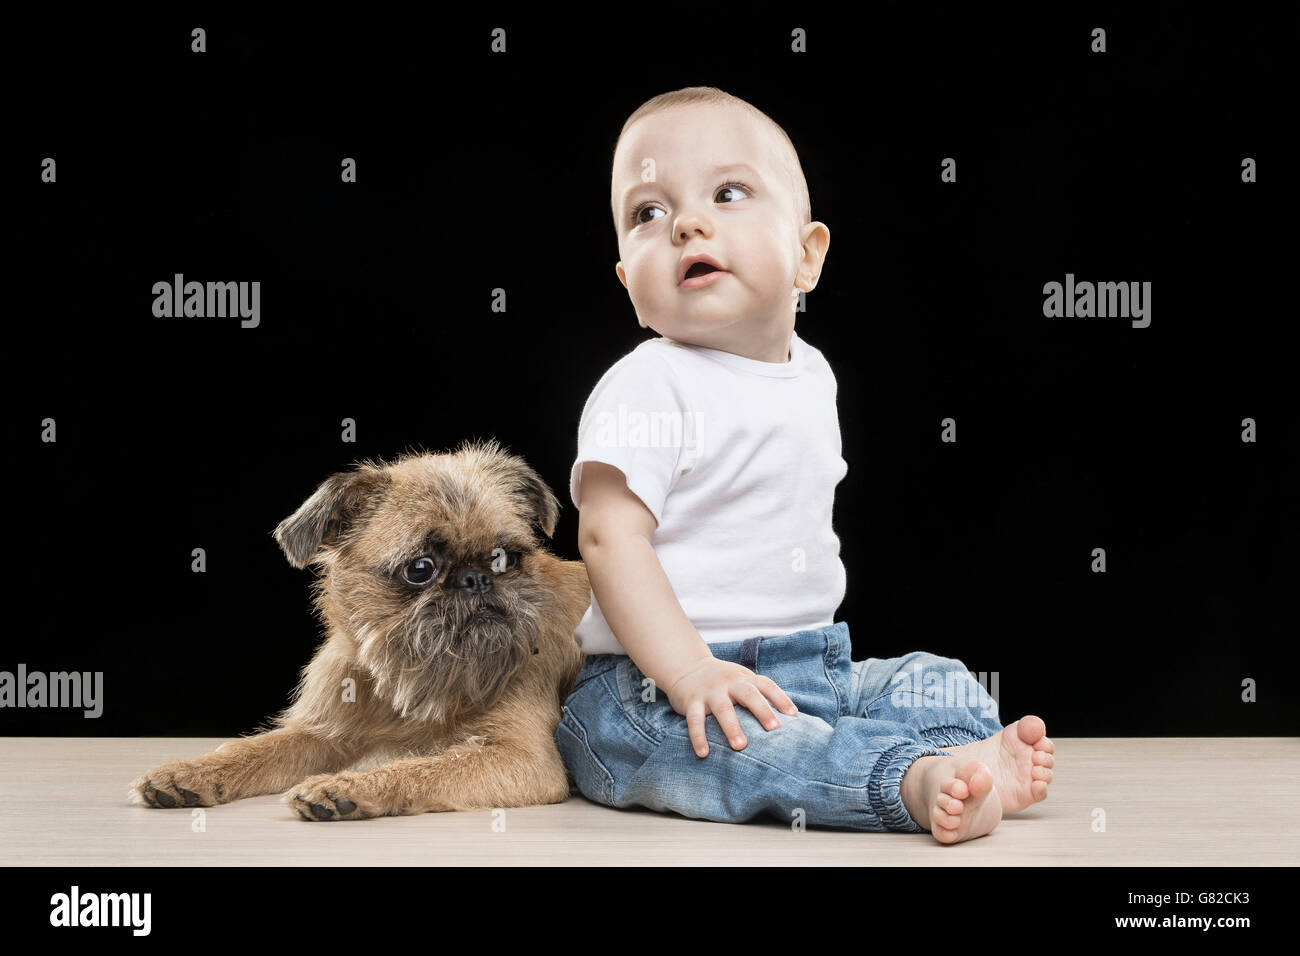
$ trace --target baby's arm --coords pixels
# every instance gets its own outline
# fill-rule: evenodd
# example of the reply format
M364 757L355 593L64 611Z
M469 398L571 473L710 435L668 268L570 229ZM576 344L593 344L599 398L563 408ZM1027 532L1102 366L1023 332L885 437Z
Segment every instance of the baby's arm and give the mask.
M679 603L652 547L655 518L628 486L621 470L597 461L585 461L580 477L579 546L595 596L612 631L637 666L663 690L674 709L686 717L695 752L702 757L709 751L704 730L705 716L712 712L735 750L747 745L731 701L743 703L769 731L780 724L768 700L788 714L797 713L793 703L774 682L739 664L715 659Z

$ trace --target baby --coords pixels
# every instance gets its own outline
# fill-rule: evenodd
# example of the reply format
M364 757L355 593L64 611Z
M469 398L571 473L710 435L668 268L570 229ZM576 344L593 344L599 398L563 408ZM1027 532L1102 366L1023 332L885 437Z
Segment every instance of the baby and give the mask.
M598 381L582 412L569 492L579 512L579 547L591 581L592 604L574 634L587 656L554 738L583 795L611 807L639 806L727 823L769 814L790 823L869 830L929 831L941 844L987 835L1004 815L1046 798L1055 749L1040 718L1027 715L1004 729L993 700L959 661L920 652L853 663L847 624L832 618L845 593L845 574L831 520L835 486L844 476L833 373L824 356L794 332L799 293L814 290L829 246L829 229L811 219L809 195L794 144L774 121L744 101L711 87L692 87L650 99L629 117L616 144L612 170L612 206L621 260L615 266L642 326L659 333L616 362Z

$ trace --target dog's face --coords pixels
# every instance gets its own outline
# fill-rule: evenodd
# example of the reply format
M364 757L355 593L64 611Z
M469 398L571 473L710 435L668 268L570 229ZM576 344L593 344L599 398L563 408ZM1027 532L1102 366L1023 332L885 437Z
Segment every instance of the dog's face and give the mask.
M400 716L446 723L460 713L489 707L531 657L550 590L535 558L544 537L552 536L560 505L544 481L522 460L490 442L463 445L453 453L403 456L390 464L366 462L329 478L299 509L276 528L273 534L294 567L319 566L315 600L327 626L342 630L356 641L358 658Z

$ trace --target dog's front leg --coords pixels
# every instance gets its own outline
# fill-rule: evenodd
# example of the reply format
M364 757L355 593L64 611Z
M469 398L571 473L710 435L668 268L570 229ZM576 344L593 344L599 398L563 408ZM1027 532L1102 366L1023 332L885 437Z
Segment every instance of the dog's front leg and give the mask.
M403 759L369 771L319 775L306 780L286 794L283 802L304 819L325 821L453 810L479 810L563 802L570 794L564 767L551 739L539 739L530 746L510 738L498 742L479 735L435 755Z
M363 756L357 747L334 741L293 726L289 726L228 742L209 754L193 759L169 762L154 768L131 784L127 797L133 802L155 807L213 806L252 796L282 792L308 775L341 769Z

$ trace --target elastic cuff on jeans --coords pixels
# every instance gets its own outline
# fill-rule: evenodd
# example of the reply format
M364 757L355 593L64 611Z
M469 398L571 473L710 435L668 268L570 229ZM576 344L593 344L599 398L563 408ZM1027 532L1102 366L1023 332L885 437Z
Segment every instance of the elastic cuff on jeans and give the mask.
M980 741L994 734L981 732L957 725L947 725L929 728L919 733L920 737L927 743L941 748L959 746Z
M915 760L925 755L952 756L934 747L919 743L907 742L883 752L877 760L866 789L871 808L888 831L930 832L915 822L908 812L901 797L900 786L903 775Z

